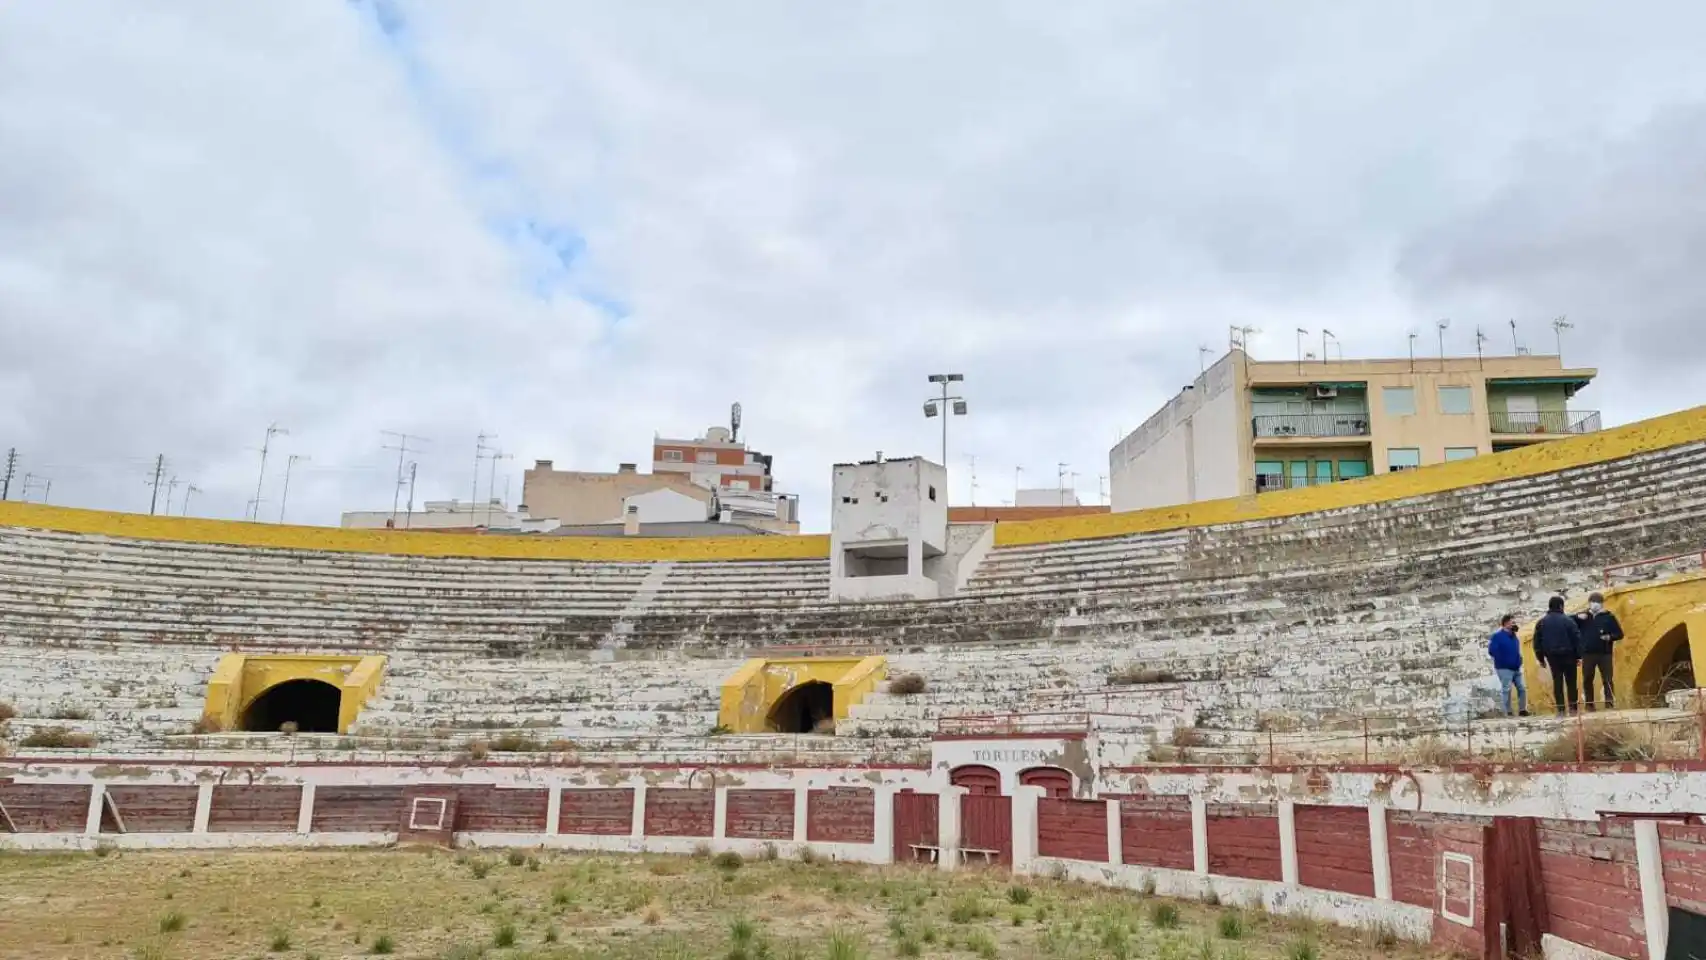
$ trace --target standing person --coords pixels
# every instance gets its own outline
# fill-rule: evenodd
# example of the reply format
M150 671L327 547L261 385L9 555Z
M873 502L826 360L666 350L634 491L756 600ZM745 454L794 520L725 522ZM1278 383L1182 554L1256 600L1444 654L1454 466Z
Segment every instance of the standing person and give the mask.
M1623 638L1622 628L1614 614L1604 608L1604 596L1598 592L1590 593L1588 609L1576 615L1575 619L1582 638L1582 695L1588 711L1595 711L1595 677L1597 672L1602 679L1605 709L1614 709L1613 676L1613 662L1614 644Z
M1518 697L1518 712L1514 715L1528 717L1526 685L1522 669L1522 657L1517 631L1517 618L1511 614L1507 614L1501 619L1500 628L1489 637L1488 651L1500 682L1503 708L1507 716L1512 715L1511 691L1514 684Z
M1536 623L1533 640L1537 661L1551 671L1557 714L1579 712L1577 671L1581 650L1581 633L1575 621L1564 612L1564 600L1560 595L1549 599L1548 613Z

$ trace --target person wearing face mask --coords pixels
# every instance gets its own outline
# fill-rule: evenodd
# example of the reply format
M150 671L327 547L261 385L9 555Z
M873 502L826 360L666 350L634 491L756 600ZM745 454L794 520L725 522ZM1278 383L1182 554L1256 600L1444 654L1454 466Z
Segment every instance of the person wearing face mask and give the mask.
M1548 612L1534 627L1533 642L1537 662L1549 669L1552 677L1556 710L1559 715L1578 712L1578 666L1581 650L1581 633L1576 621L1564 612L1564 600L1560 595L1549 599Z
M1605 608L1603 594L1595 592L1589 595L1589 609L1576 615L1575 620L1582 638L1582 695L1588 711L1595 711L1595 678L1597 673L1602 679L1605 706L1607 710L1614 709L1613 676L1613 662L1614 644L1625 635L1616 616Z

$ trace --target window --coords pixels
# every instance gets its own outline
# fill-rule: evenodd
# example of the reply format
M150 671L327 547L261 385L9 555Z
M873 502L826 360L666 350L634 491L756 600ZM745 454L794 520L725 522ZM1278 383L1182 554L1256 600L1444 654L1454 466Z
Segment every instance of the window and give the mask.
M1445 461L1450 462L1469 459L1478 455L1478 448L1474 447L1447 447L1445 450Z
M1338 465L1338 472L1340 480L1349 480L1367 477L1370 472L1369 462L1365 460L1339 460Z
M1415 414L1415 406L1414 389L1410 387L1384 387L1383 392L1383 402L1385 413L1391 416L1407 416Z
M927 486L928 494L928 499L931 501L935 501L937 496L936 489L933 485Z
M684 461L683 450L667 449L662 452L662 460L670 462L680 462Z
M730 481L727 485L729 490L747 491L751 490L750 481L743 479Z
M717 462L717 456L715 451L708 451L702 450L696 452L696 462L703 464L713 464Z
M1419 448L1388 448L1388 464L1389 470L1394 472L1416 468L1421 465Z
M1438 388L1441 414L1454 415L1467 415L1473 413L1471 388L1465 386L1442 386Z
M1313 483L1317 485L1333 483L1333 462L1329 460L1319 460L1314 462L1313 467L1314 472Z

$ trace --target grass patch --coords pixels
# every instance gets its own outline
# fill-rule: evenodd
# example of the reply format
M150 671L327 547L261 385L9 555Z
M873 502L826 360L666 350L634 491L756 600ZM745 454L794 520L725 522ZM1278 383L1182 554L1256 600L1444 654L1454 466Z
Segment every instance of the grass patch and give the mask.
M21 747L51 749L88 749L96 745L98 741L96 737L90 734L70 730L63 727L50 727L36 730L24 737L19 743Z
M292 945L292 938L289 932L285 931L275 931L269 942L269 951L276 953L281 953L290 950Z
M1155 928L1163 930L1170 930L1178 928L1180 924L1180 913L1177 906L1168 902L1157 902L1151 905L1149 913L1149 921Z
M1025 905L1031 902L1032 896L1031 890L1024 886L1015 884L1008 888L1008 898L1009 902L1015 905Z
M924 678L916 673L906 673L893 678L889 684L889 693L901 696L912 696L924 693L928 687Z
M506 858L511 867L522 867L526 862L527 856L524 851L517 849L512 849L508 851Z
M1223 912L1217 920L1217 927L1219 934L1222 939L1235 941L1243 939L1247 931L1245 919L1241 913L1235 910Z
M162 933L174 933L182 931L187 925L186 917L180 911L171 911L161 917L158 923L158 930Z
M396 948L395 942L392 937L387 934L380 934L374 940L369 951L372 955L388 955L394 953Z
M1127 686L1172 683L1177 681L1176 675L1169 671L1133 665L1128 665L1110 672L1107 678L1107 686Z
M740 869L744 864L744 860L738 852L732 851L725 851L712 856L712 865L724 873L731 873Z
M513 947L517 941L517 932L513 923L506 922L498 927L493 933L493 944L499 948L506 948Z
M1285 951L1286 960L1320 960L1320 945L1314 933L1303 933L1292 939L1287 945Z

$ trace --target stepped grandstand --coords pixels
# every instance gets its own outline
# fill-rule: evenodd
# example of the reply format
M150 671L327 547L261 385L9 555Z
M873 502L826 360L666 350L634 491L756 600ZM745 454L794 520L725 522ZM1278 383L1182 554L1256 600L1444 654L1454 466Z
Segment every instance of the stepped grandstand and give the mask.
M1309 732L1428 729L1475 703L1488 674L1484 638L1507 610L1531 620L1554 592L1578 599L1605 585L1607 567L1698 553L1706 543L1706 408L1515 452L1323 487L1141 512L1000 523L960 573L962 587L941 600L832 601L828 536L713 540L508 538L284 527L0 504L0 697L14 707L9 750L24 756L79 750L104 755L303 751L463 752L471 741L620 761L763 762L782 756L848 764L915 759L931 737L961 729L1075 726L1095 732L1116 755L1143 762L1148 747L1189 741L1202 758L1232 760ZM1689 622L1705 611L1695 575L1669 564L1627 574L1615 597L1666 585L1668 600L1635 617L1620 669L1632 696L1657 707L1682 681ZM730 681L753 661L860 663L874 657L867 682L837 686L833 708L803 728L747 732L729 723ZM335 723L297 717L329 699ZM917 675L907 693L893 689L900 675Z

